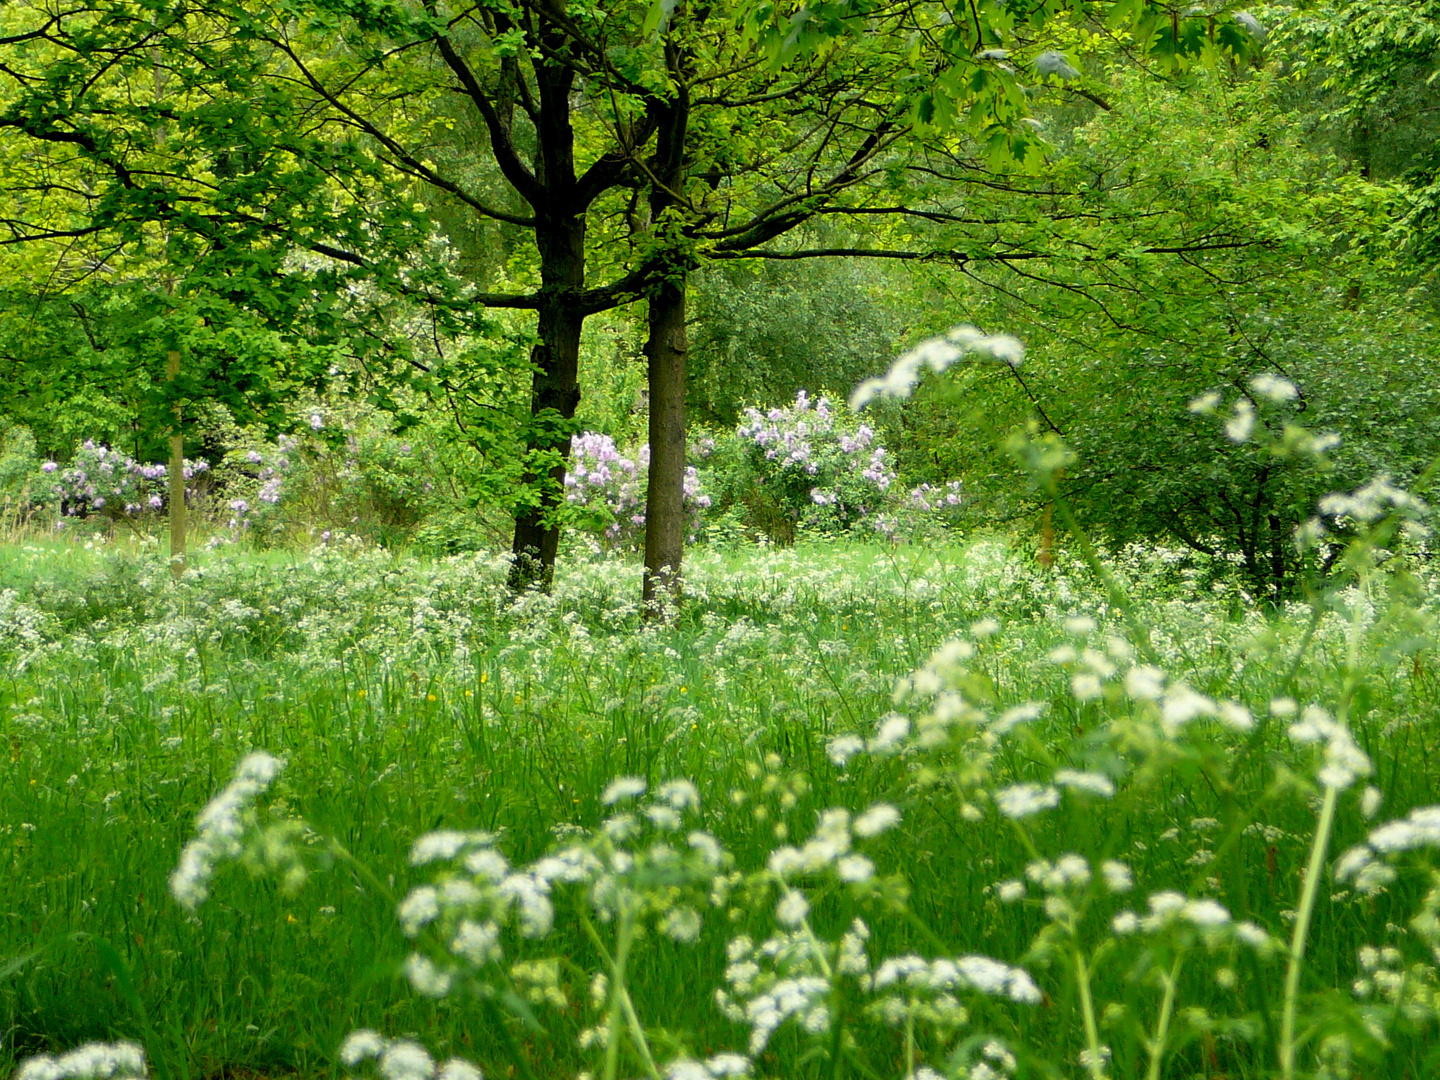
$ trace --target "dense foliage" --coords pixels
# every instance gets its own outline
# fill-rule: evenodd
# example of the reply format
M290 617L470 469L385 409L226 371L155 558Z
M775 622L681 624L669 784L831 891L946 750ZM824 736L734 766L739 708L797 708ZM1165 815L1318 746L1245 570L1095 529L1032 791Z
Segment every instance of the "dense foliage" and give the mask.
M282 0L20 0L0 8L0 1070L24 1080L136 1080L285 1074L409 1080L934 1080L1423 1077L1440 1070L1440 780L1432 754L1440 587L1433 563L1437 476L1440 8L1430 0L837 2Z

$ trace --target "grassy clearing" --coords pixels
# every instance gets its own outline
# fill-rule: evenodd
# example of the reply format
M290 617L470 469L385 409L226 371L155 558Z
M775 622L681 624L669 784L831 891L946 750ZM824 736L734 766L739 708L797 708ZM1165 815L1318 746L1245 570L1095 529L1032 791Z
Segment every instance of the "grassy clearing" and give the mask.
M464 1054L498 1076L514 1075L490 1020L459 1002L419 998L396 974L411 945L395 930L395 899L425 875L406 867L412 841L436 828L488 828L515 863L543 855L570 826L593 827L610 813L600 796L613 777L692 778L701 790L704 824L745 869L763 867L776 845L808 837L825 807L900 806L905 826L870 844L880 875L867 899L832 890L814 900L816 925L839 926L908 896L912 917L872 920L874 956L943 949L1025 962L1046 995L1036 1009L976 1003L969 1023L1018 1047L1084 1046L1082 1009L1060 963L1034 944L1048 917L1038 903L1002 904L994 883L1022 876L1035 841L995 810L961 814L961 785L930 784L914 757L866 758L839 769L825 753L835 735L873 732L897 684L944 641L985 618L1001 623L965 670L970 691L1001 706L1035 699L1053 703L1025 741L996 750L993 775L1021 782L1084 756L1105 716L1069 687L1076 663L1053 650L1122 632L1099 589L1075 566L1040 573L997 542L922 549L839 544L697 555L689 572L692 601L672 625L642 624L634 568L610 561L569 566L552 596L510 601L499 559L420 562L351 547L298 555L208 556L178 588L153 556L52 544L0 548L0 1032L0 1069L25 1054L118 1035L141 1039L177 1078L236 1068L326 1074L345 1035L356 1026L420 1035L436 1055ZM1297 667L1309 612L1254 613L1234 589L1160 553L1120 562L1167 671L1201 693L1242 702L1262 718L1272 698L1325 701L1364 664L1348 719L1392 814L1437 801L1437 676L1422 619L1436 592L1412 578L1409 620L1392 620L1380 585L1323 619ZM1216 751L1234 766L1224 791L1204 767L1183 768L1111 801L1088 800L1046 818L1048 848L1123 857L1142 886L1213 896L1281 938L1287 936L1314 827L1308 752L1266 723ZM235 868L221 872L209 903L188 916L165 890L196 813L255 747L287 758L281 806L342 843L380 878L371 884L341 865L322 870L294 897ZM772 905L735 899L697 946L656 939L636 955L630 986L653 1046L667 1058L744 1047L746 1032L716 1010L728 936L769 933ZM1250 957L1234 980L1215 977L1222 961L1191 963L1180 976L1191 1011L1172 1035L1174 1075L1258 1075L1273 1066L1253 1044L1275 1019L1282 964ZM1317 908L1303 992L1350 985L1358 949L1410 918L1421 892L1403 882L1373 898L1325 882ZM514 1031L541 1077L572 1076L595 1061L578 1050L596 945L564 918L527 956L559 956L563 1007L543 1006L548 1035ZM1094 976L1117 1075L1143 1075L1156 1000L1146 971L1113 963ZM800 1032L781 1030L757 1061L761 1076L831 1075ZM895 1032L859 1054L875 1075L904 1075L906 1040ZM1333 853L1362 838L1369 825L1350 799L1338 815ZM1384 1065L1424 1075L1424 1042L1400 1040ZM1368 619L1363 658L1353 652L1355 613ZM1094 616L1096 630L1065 626L1075 615Z

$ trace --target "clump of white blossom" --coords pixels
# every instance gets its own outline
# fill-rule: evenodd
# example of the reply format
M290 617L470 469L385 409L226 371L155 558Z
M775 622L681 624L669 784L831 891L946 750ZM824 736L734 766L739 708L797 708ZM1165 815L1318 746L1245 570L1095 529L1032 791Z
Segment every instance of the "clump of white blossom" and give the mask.
M124 1041L111 1043L88 1043L70 1052L58 1056L40 1055L25 1060L14 1075L14 1080L144 1080L148 1075L145 1055L141 1046Z
M183 908L194 910L209 897L209 881L219 863L238 858L242 854L244 836L251 823L251 813L255 803L265 793L284 767L283 761L263 751L258 751L245 757L237 766L232 780L202 811L196 821L196 835L182 850L179 863L170 880L170 892Z

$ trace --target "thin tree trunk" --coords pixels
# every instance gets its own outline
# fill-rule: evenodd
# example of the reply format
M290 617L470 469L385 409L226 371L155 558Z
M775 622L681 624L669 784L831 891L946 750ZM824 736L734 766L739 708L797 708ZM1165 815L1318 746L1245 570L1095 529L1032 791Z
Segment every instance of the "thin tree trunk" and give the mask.
M684 548L684 479L686 464L686 360L687 356L685 275L681 271L679 283L669 278L656 288L649 299L647 355L648 360L650 457L647 492L643 599L646 611L657 612L663 608L663 596L678 597Z
M666 62L675 84L674 97L666 103L657 134L656 152L651 163L652 180L650 206L652 226L674 246L657 272L657 279L648 293L648 336L645 352L648 360L650 457L647 493L643 609L651 616L663 614L666 600L679 599L684 545L684 481L686 462L686 294L690 264L673 212L682 201L686 178L685 143L688 132L689 100L685 79L688 56L672 41L666 41Z
M181 409L178 403L174 406L174 421L169 439L170 456L168 470L169 483L170 567L172 576L177 580L182 576L186 567L186 479L184 473L184 442ZM180 372L181 354L177 349L167 352L166 381L173 383L178 379Z

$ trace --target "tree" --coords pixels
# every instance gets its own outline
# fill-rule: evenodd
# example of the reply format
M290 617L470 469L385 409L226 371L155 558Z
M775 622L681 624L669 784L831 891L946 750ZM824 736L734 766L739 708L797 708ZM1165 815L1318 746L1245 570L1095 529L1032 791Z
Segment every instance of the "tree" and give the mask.
M712 8L682 3L665 8L666 86L658 107L667 141L648 171L652 216L673 215L658 226L661 280L648 292L652 426L645 597L652 602L658 584L675 590L682 556L681 481L683 475L685 350L681 335L689 270L710 260L851 257L1009 263L1034 256L1027 250L984 249L970 239L961 250L926 250L902 227L900 249L869 246L776 250L774 242L824 217L863 225L872 236L878 220L965 225L984 225L960 210L972 184L1003 184L997 173L1038 168L1043 153L1029 116L1026 68L1039 83L1065 84L1079 77L1058 48L1075 34L1068 5L1018 10L1002 5L980 5L969 19L954 19L942 5L807 6L791 9L769 4L740 9L741 38L715 31ZM1148 4L1118 4L1108 10L1155 59L1175 69L1247 52L1254 35L1242 20L1216 13L1176 14ZM784 152L762 155L757 169L742 130L776 132ZM739 45L757 46L770 65L747 63Z
M1022 335L1031 346L1023 369L978 367L961 372L951 392L969 405L960 422L946 424L921 400L900 445L901 465L923 472L932 454L966 475L973 497L1001 519L1035 512L1034 496L1014 491L994 450L994 433L1033 416L1077 451L1058 488L1081 520L1116 544L1160 538L1239 566L1255 595L1275 599L1293 594L1312 567L1294 546L1295 532L1327 490L1356 487L1384 469L1411 480L1440 449L1427 418L1438 404L1422 360L1434 334L1407 306L1404 268L1386 254L1394 222L1389 188L1359 178L1310 139L1288 100L1288 88L1271 73L1204 73L1178 88L1117 70L1108 91L1114 108L1077 127L1045 197L1027 216L1010 193L994 193L995 245L1029 250L1024 261L965 264L969 282L955 288L978 319ZM1213 391L1225 397L1225 415L1243 435L1246 408L1284 444L1286 424L1340 433L1328 475L1226 435L1224 426L1190 414L1189 403ZM1255 378L1286 378L1299 388L1295 399L1274 403L1256 388Z

